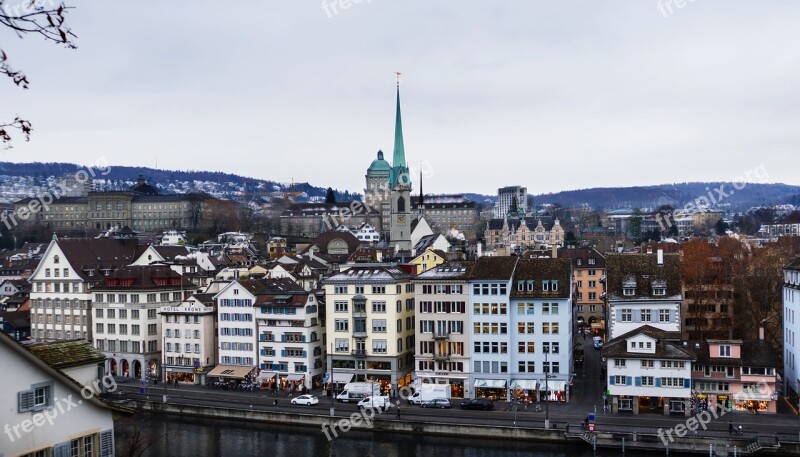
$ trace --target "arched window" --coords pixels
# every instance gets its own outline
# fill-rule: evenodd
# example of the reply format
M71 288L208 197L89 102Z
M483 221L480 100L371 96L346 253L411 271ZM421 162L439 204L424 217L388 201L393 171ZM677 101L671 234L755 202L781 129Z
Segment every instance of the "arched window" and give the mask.
M405 200L402 196L398 198L397 205L397 211L400 212L405 212Z
M60 260L60 257L57 255L55 255L53 259L53 263L55 264L59 264Z

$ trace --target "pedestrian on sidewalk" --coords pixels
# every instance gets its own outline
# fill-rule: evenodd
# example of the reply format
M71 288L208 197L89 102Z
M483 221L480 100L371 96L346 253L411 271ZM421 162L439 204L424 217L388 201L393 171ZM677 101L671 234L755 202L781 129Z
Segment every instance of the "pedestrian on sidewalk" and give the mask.
M400 405L398 403L396 410L396 419L398 419L398 421L401 417Z
M178 377L174 377L174 384L175 388L178 388L179 386L179 382L177 378Z

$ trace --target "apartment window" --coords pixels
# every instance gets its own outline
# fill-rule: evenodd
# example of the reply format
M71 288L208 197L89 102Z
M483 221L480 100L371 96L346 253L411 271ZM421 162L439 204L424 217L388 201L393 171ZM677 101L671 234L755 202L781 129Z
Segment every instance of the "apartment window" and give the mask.
M373 319L372 322L372 331L376 333L385 333L387 330L386 325L386 320L384 319Z
M663 323L668 322L670 322L670 311L667 309L660 309L659 312L659 322Z
M349 331L349 319L335 319L334 324L335 322L335 331L340 332L345 332Z
M386 302L384 301L373 301L372 304L372 312L379 313L385 313L386 311Z
M150 319L155 319L157 314L157 310L155 309L149 309L147 313L147 318Z
M335 348L335 352L349 352L349 340L347 339L335 339L335 343L334 344Z
M719 348L719 356L722 357L731 357L731 346L729 345L720 345Z
M654 385L654 377L649 376L645 376L641 378L641 382L642 386L649 387L653 387Z
M373 353L383 354L387 353L387 340L383 339L375 339L377 340L373 340Z
M355 293L358 294L364 294L364 286L355 286Z
M646 369L650 368L654 368L654 361L652 360L643 360L639 363L641 364L641 368Z
M346 301L334 301L334 311L337 312L348 312L348 302Z
M614 362L614 366L618 368L621 368L626 367L626 360L624 359L615 359Z
M148 335L156 335L157 329L157 325L155 324L149 324L148 327Z
M542 323L542 333L545 334L550 334L550 323Z
M641 321L644 322L651 322L651 310L647 309L641 309L640 312Z
M621 312L621 322L632 322L632 309L622 309Z
M372 286L372 293L375 294L385 294L386 292L386 287L384 286Z

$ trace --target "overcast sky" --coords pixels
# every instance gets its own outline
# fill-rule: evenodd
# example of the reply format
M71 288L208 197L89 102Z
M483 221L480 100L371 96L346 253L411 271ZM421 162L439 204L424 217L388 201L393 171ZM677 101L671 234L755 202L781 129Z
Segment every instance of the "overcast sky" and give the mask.
M478 192L492 194L503 185L526 185L531 194L588 187L640 185L688 181L730 181L763 164L772 182L800 183L798 156L800 133L800 1L696 0L660 11L658 0L513 1L363 0L327 0L328 14L321 0L201 1L81 1L68 19L79 40L77 50L67 50L34 37L19 41L7 29L0 30L0 43L14 67L26 71L32 84L28 91L19 90L9 81L0 81L0 120L19 114L35 123L31 142L16 141L14 149L0 153L0 160L93 162L104 155L111 164L222 171L287 182L291 180L363 192L365 171L379 148L392 158L396 70L403 73L401 91L407 160L413 165L425 161L434 172L425 182L426 193Z

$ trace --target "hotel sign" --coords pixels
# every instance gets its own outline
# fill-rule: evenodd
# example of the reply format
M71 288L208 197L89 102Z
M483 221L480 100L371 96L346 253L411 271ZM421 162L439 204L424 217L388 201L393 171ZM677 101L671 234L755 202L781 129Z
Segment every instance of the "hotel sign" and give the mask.
M160 314L173 314L178 313L189 314L210 313L214 311L211 307L192 306L188 307L160 307Z

